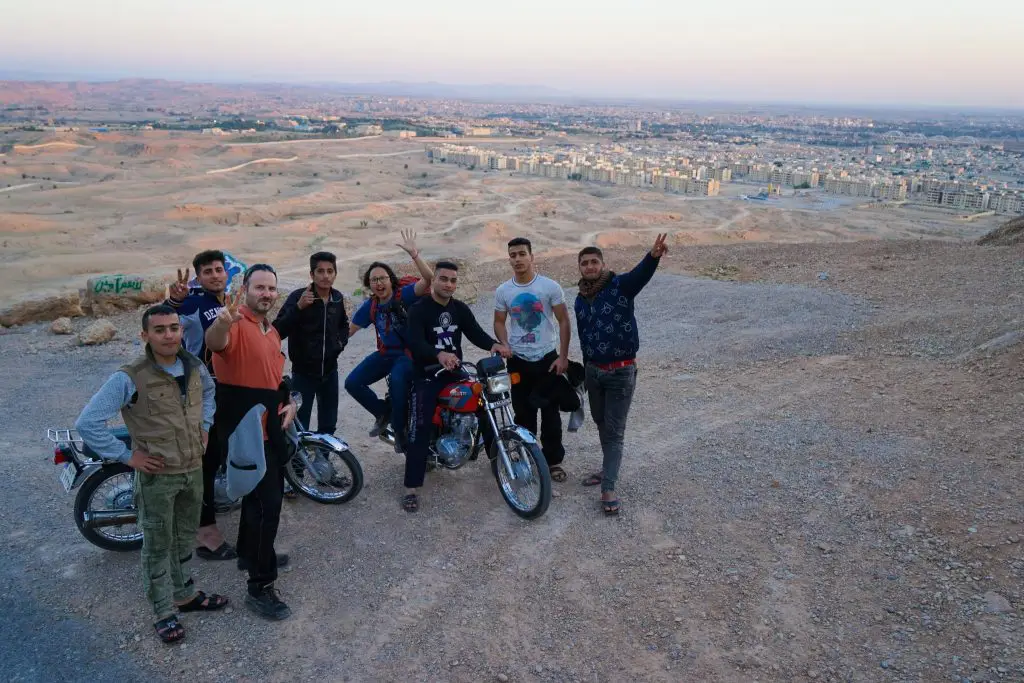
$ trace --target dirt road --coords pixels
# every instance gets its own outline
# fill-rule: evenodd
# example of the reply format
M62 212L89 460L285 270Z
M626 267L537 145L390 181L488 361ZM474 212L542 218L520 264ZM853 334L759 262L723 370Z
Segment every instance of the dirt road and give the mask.
M231 613L187 618L188 647L166 648L154 639L139 582L137 556L104 552L83 541L71 522L71 498L61 493L43 434L46 426L69 423L107 374L139 350L129 340L82 349L35 326L8 331L0 344L1 394L12 415L0 439L8 478L1 551L0 624L12 680L76 680L115 653L112 668L135 666L157 678L203 680L636 681L1024 681L1022 514L1020 412L1024 405L1020 345L989 358L970 356L971 349L1021 324L1022 249L969 247L948 244L875 242L852 244L693 248L675 252L638 300L643 350L620 487L624 513L615 520L601 516L596 493L578 480L601 465L594 425L566 438L569 481L558 486L548 515L524 523L506 509L485 466L430 475L416 516L400 510L401 460L365 434L369 417L344 396L339 427L365 465L367 488L350 506L323 507L304 500L286 504L280 539L294 567L278 582L295 618L275 625L260 621L243 608L244 579L231 564L194 563L199 587L226 592L236 603ZM104 645L59 659L47 658L57 639L87 632ZM710 281L676 274L731 264L741 281ZM362 331L341 357L343 375L374 345ZM642 251L608 251L609 266L628 270ZM543 271L568 281L572 263L540 260ZM491 304L486 295L475 308L486 326ZM484 273L495 283L508 275L497 265ZM127 336L136 323L119 319ZM222 522L233 533L237 514Z

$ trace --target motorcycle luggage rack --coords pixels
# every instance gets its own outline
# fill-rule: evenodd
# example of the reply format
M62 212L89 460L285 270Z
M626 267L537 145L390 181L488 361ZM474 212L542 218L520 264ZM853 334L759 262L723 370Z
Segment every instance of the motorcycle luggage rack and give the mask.
M82 444L83 441L75 429L59 429L47 428L47 439L56 444Z

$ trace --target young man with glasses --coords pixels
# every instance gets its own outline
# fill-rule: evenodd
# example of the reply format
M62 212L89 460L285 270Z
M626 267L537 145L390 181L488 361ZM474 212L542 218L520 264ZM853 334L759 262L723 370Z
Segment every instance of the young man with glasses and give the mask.
M363 283L370 296L353 315L349 330L350 337L360 330L373 325L377 336L377 350L366 357L345 379L345 390L376 419L369 436L378 436L390 420L395 436L395 450L402 453L406 439L407 406L412 380L412 363L408 349L406 330L408 308L429 293L433 275L431 268L422 258L415 240L415 232L402 231L403 243L398 245L409 254L422 277L418 281L402 286L394 270L387 263L373 262L364 274ZM390 380L390 406L386 405L369 386L386 377Z

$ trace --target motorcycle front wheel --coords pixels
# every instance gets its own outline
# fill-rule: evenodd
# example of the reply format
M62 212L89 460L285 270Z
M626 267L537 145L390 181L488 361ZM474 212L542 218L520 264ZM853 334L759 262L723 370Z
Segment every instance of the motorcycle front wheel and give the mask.
M336 450L316 442L301 442L299 449L284 467L284 476L295 490L314 501L324 504L341 504L349 502L357 496L363 487L363 473L360 462L350 450Z
M77 493L74 508L74 518L80 533L90 542L103 549L124 552L139 550L143 545L142 531L137 522L137 510L134 500L134 470L124 464L106 464L87 478Z
M525 519L537 519L547 511L551 500L552 484L548 466L540 448L537 444L525 441L520 435L510 431L503 433L499 437L509 456L516 475L515 479L507 470L498 455L497 441L492 445L491 460L492 472L498 483L502 497L515 514Z

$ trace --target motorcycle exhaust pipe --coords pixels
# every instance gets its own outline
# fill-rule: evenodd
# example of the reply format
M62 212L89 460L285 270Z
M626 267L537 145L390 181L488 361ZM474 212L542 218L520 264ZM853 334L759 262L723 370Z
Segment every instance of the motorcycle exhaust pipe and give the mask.
M83 513L84 527L93 529L103 527L124 525L127 524L137 524L138 520L138 514L136 510L115 510L111 511L87 511Z

